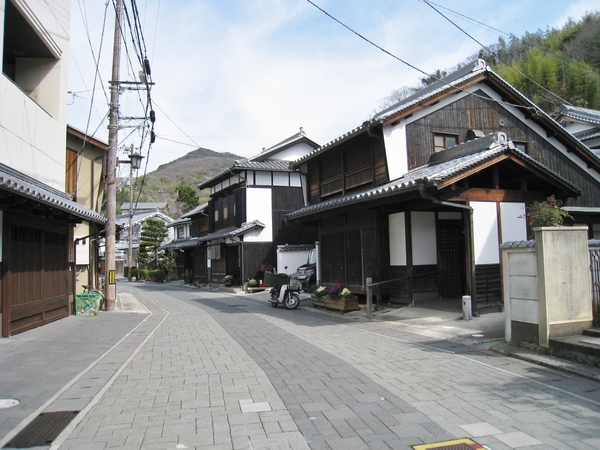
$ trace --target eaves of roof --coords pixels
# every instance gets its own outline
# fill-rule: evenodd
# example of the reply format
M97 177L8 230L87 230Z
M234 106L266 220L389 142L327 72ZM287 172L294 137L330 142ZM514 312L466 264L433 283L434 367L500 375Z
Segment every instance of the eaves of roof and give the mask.
M324 145L320 147L298 159L292 163L293 167L297 167L311 159L317 156L328 149L348 140L364 132L368 131L370 124L367 120L360 126Z
M595 127L590 129L581 131L573 134L577 139L584 143L588 140L593 139L600 137L600 127Z
M523 161L557 183L562 185L574 195L579 195L583 192L572 183L521 151L516 148L512 142L507 140L505 133L494 133L483 138L477 139L445 151L449 154L453 153L460 156L439 162L431 162L427 165L414 169L400 178L380 186L368 189L305 207L286 215L287 220L295 220L318 213L337 209L366 202L387 196L400 195L440 184L451 178L455 178L461 174L495 159L503 154L509 154Z
M270 160L264 161L259 161L242 160L238 161L235 161L234 165L216 175L212 178L198 185L198 189L202 189L211 187L223 180L228 178L232 175L247 170L267 171L274 172L289 172L293 171L289 162L285 161Z
M294 162L295 167L316 156L326 150L348 139L377 125L384 125L413 112L414 110L434 103L438 97L462 89L467 85L477 82L481 79L485 78L505 90L521 104L531 111L531 115L535 120L542 121L546 127L551 129L555 135L559 135L569 148L573 150L591 167L600 172L600 158L572 134L496 73L482 60L478 60L471 64L467 65L405 99L375 115L370 121L364 122L361 126L330 142Z
M559 120L562 116L569 117L576 120L592 124L600 125L600 111L586 108L579 107L568 105L562 104L556 118Z
M213 232L198 238L200 242L204 242L229 238L233 238L244 234L257 228L264 228L265 224L257 220L245 223L240 227L230 227Z
M87 208L71 199L69 195L47 185L5 165L0 162L0 190L8 192L17 196L22 197L35 203L67 213L79 218L100 224L104 224L107 220L105 216Z

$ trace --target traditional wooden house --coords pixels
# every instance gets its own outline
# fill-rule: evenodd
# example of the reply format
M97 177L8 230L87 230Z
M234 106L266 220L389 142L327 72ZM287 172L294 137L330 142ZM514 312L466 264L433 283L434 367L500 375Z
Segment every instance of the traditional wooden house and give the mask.
M275 263L277 244L302 244L314 242L316 234L300 231L284 223L283 216L305 205L303 175L290 166L291 162L308 154L318 148L318 144L308 138L301 128L300 132L251 158L239 161L211 179L199 185L199 189L209 188L211 198L208 205L209 233L200 239L207 248L207 272L209 281L221 282L226 275L232 275L236 285L253 278L264 260Z
M208 234L208 215L207 213L208 203L204 203L196 207L184 214L178 219L167 226L173 228L175 239L159 248L159 250L171 250L175 252L177 279L182 279L188 282L207 282L207 252L206 245L203 245L202 238Z
M322 283L342 283L355 292L364 292L367 276L379 283L395 280L381 285L383 294L393 301L416 303L433 300L460 307L460 296L471 294L475 308L500 305L501 295L499 243L507 241L527 239L526 205L534 200L544 200L551 195L568 205L592 211L600 199L600 160L583 144L490 69L483 60L478 60L380 113L357 128L294 162L294 167L307 174L308 204L286 216L290 223L319 231ZM600 222L598 215L576 212L577 223Z

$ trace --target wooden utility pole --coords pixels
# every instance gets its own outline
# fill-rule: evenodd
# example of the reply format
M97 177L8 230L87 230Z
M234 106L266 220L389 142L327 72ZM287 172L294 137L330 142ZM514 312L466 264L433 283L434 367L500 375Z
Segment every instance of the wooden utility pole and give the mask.
M120 56L122 33L122 20L123 0L116 0L116 9L111 87L111 99L109 117L109 133L106 164L105 180L106 184L107 206L106 213L107 217L105 243L105 252L106 274L105 283L106 311L115 310L116 302L116 266L115 257L116 235L116 191L117 173L116 175L119 120L119 88Z

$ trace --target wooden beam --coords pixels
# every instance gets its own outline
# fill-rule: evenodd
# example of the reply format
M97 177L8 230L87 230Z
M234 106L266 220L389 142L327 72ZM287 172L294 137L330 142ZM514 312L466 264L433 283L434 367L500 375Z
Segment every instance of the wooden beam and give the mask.
M479 201L502 202L520 202L529 203L535 200L542 200L548 197L548 192L542 191L526 191L514 190L492 189L472 188L468 189L453 191L448 191L449 196L442 198L447 201Z

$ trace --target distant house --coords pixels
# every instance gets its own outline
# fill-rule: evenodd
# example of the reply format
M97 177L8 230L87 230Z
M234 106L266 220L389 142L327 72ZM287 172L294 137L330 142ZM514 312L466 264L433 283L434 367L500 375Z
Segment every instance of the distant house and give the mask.
M128 272L124 269L127 267L137 267L138 263L139 246L141 233L147 219L152 218L162 220L167 226L174 220L159 210L167 204L163 202L151 202L147 203L141 202L131 208L129 203L123 203L121 206L121 214L116 216L116 224L119 231L115 246L116 277L128 276ZM173 230L169 228L169 234L165 240L165 243L173 240ZM129 261L130 233L131 231L131 236L132 260L130 265Z
M219 282L227 275L232 275L239 284L254 277L264 259L274 265L278 244L301 244L314 242L316 233L302 232L287 225L283 219L285 215L303 206L305 201L303 173L291 167L291 162L315 150L319 146L300 129L298 133L248 159L237 161L230 167L209 180L199 185L199 189L209 188L211 197L207 208L209 233L201 237L201 242L207 249L207 275L209 281Z
M74 281L75 261L74 241L75 225L87 223L84 227L95 230L107 221L100 213L75 201L72 193L78 184L67 178L73 155L67 152L66 96L71 1L24 0L19 2L5 1L0 9L0 21L3 25L0 41L2 60L0 123L0 309L3 336L10 336L68 316L72 311L75 289ZM76 234L87 232L79 229Z
M288 214L287 219L295 225L319 230L322 283L342 283L355 292L364 292L367 276L382 284L383 296L395 301L419 304L428 301L460 309L461 295L471 295L476 308L495 307L501 303L499 243L527 239L526 204L554 195L565 205L580 208L573 214L577 223L589 225L592 235L600 219L597 209L600 202L600 161L594 153L479 60L461 69L378 114L371 120L294 162L293 167L307 174L307 205Z
M208 203L204 203L194 208L169 224L168 227L173 229L174 240L160 247L160 250L172 250L175 254L177 279L182 279L188 282L207 282L207 256L206 245L203 245L202 237L208 234Z

